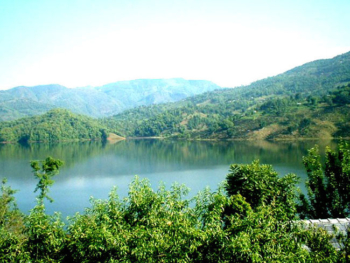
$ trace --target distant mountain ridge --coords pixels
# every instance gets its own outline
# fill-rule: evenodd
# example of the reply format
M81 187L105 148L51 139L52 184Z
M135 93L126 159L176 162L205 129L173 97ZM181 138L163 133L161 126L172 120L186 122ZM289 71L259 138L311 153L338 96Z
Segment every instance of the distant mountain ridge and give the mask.
M123 81L102 86L71 89L58 85L47 85L32 87L19 87L6 91L0 91L0 117L9 116L6 112L30 115L54 107L65 108L75 112L82 112L91 116L105 116L121 109L129 109L111 117L94 120L85 116L75 116L66 110L53 110L42 116L25 118L16 121L0 122L0 141L6 142L23 141L47 141L92 139L105 137L111 133L129 137L154 137L192 139L243 139L252 140L269 139L273 140L330 138L350 138L350 52L330 59L313 61L276 76L257 81L247 86L223 89L209 81L192 81L181 79ZM167 100L176 102L155 104ZM197 93L203 94L191 96Z
M64 108L76 113L83 114L93 117L107 117L121 112L124 110L143 105L146 106L159 103L174 102L195 95L205 92L220 89L221 87L209 81L201 80L188 80L178 78L174 79L142 79L127 81L121 81L97 87L92 87L69 89L58 84L42 85L30 87L22 86L0 91L0 120L4 121L16 119L23 117L42 114L53 108Z

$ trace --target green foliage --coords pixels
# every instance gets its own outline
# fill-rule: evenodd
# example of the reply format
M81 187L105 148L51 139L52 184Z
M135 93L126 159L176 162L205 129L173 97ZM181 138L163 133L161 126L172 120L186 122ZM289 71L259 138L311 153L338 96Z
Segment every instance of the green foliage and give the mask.
M52 216L45 214L45 208L43 204L39 204L33 208L28 216L25 221L25 228L24 232L27 237L27 239L24 244L23 249L29 254L31 259L35 262L61 262L65 256L63 252L66 244L66 234L64 228L65 225L60 218L60 214L56 213Z
M12 231L7 230L0 226L0 261L3 262L29 262L30 258L30 256L28 252L24 246L26 240L24 235L10 232Z
M1 262L61 262L63 258L62 250L65 246L65 242L66 234L64 230L64 224L60 219L58 214L51 216L46 214L43 199L47 198L51 200L47 195L49 186L53 184L51 177L58 173L59 168L63 163L60 161L49 157L41 163L41 168L38 162L31 163L35 177L39 179L36 190L40 190L40 194L37 200L38 204L33 208L28 216L25 216L19 212L15 205L13 195L15 191L5 185L6 181L4 180L1 188L0 205L0 258Z
M48 141L105 139L108 131L132 137L149 137L156 136L189 139L224 139L241 138L278 139L340 137L350 137L349 89L350 71L350 52L327 60L314 61L288 71L277 76L257 81L247 86L243 86L232 89L222 89L211 82L203 81L189 81L181 79L157 80L138 80L114 83L96 88L85 88L70 90L58 85L31 87L20 87L7 91L2 91L0 101L0 119L5 120L35 114L36 108L41 114L55 106L96 117L109 116L119 112L120 114L97 121L80 116L76 118L70 117L57 117L59 125L45 116L45 122L34 118L29 120L5 123L0 123L0 141ZM15 100L16 96L29 98ZM210 91L205 93L191 97L191 95L202 93L204 91Z
M339 243L341 244L340 247L339 258L339 262L349 262L350 260L350 227L348 226L345 233L338 233L338 234L337 238Z
M326 149L326 155L325 168L323 169L320 159L317 146L309 150L308 156L304 157L303 160L308 176L308 181L306 182L308 197L302 194L300 197L301 204L299 209L302 217L313 218L330 218L349 217L350 213L350 149L349 144L344 141L341 141L338 146L338 151L333 151L329 148Z
M296 68L274 77L265 79L255 82L248 86L216 90L185 99L176 103L169 103L136 108L106 119L102 122L112 130L117 130L128 136L137 136L146 137L150 136L175 137L187 139L209 139L254 138L255 134L261 132L260 139L301 138L346 137L350 136L349 129L350 116L348 108L350 70L345 65L350 65L350 52L329 60L315 61Z
M260 139L293 138L308 138L349 136L349 126L350 116L347 104L339 104L336 108L330 97L327 103L323 97L311 97L315 100L305 98L296 100L292 97L282 94L265 97L244 98L234 89L217 91L209 96L205 94L177 103L165 104L149 107L140 107L103 120L103 125L107 126L111 131L120 131L126 136L148 137L153 136L188 138L209 138L213 139L254 138L255 134L261 132ZM218 99L224 102L217 103ZM263 128L267 128L265 133Z
M262 110L266 112L267 113L273 113L277 115L278 116L284 115L288 110L288 106L289 108L293 102L287 98L277 98L275 99L271 99L264 103L260 106L260 110Z
M339 252L329 243L333 237L321 229L311 228L290 220L295 212L295 191L296 177L290 174L280 179L270 165L261 165L256 161L249 165L232 165L226 186L227 196L224 191L224 185L220 186L216 192L211 192L208 187L191 199L185 198L189 191L184 185L173 184L169 190L162 183L155 192L147 179L141 180L137 177L130 185L128 196L123 199L118 198L116 188L110 193L108 201L91 199L91 207L86 209L83 214L77 213L70 219L67 228L57 213L52 216L46 214L43 199L48 197L48 187L54 182L50 179L57 174L62 163L58 160L49 157L43 161L30 163L38 180L37 188L40 192L37 205L33 208L28 216L17 214L13 197L14 191L3 183L0 199L1 208L0 233L0 258L2 262L243 262L347 262L349 242L346 235L342 236L344 247ZM8 227L16 215L16 222L24 222L18 227Z
M15 211L16 209L16 204L14 203L15 199L13 195L18 191L11 189L11 187L6 186L7 180L6 178L2 180L1 190L0 207L0 225L3 225L10 222L9 218L14 209Z
M134 262L173 261L171 260L186 261L195 251L195 245L190 246L189 241L201 244L201 232L195 228L200 223L188 205L188 201L183 200L183 196L188 190L182 186L173 186L171 191L167 191L163 185L155 193L147 181L141 181L137 179L130 185L128 198L120 201L115 192L112 192L108 201L93 201L93 207L87 210L85 215L77 215L72 219L73 223L69 229L71 238L69 247L69 251L75 262L119 261Z
M312 262L339 262L342 257L342 253L338 251L331 245L331 241L336 238L334 234L328 234L326 230L321 228L317 228L316 226L312 226L302 233L302 237L305 241L304 245L305 244L310 251L310 255L312 259Z
M54 201L48 195L49 187L53 185L54 181L51 178L59 173L59 169L63 164L63 162L57 159L55 159L51 157L47 157L44 161L41 162L41 167L38 161L32 161L30 166L34 169L33 170L34 175L39 181L34 192L35 192L40 189L40 193L38 197L39 205L43 204L44 198L47 198L50 202Z
M230 166L230 173L226 176L227 182L226 190L229 196L238 194L242 195L249 204L255 209L260 206L273 204L277 207L280 207L281 214L285 213L288 218L293 218L296 211L295 202L297 195L297 190L296 185L298 182L297 176L293 174L289 174L279 179L278 173L274 171L271 165L260 165L259 161L257 160L251 163L253 164L243 165L235 164Z
M320 262L313 259L312 254L319 255L319 251L311 250L309 251L304 248L308 241L308 237L309 231L301 226L294 224L286 218L282 220L276 218L276 207L272 206L259 206L254 212L250 212L244 217L232 218L231 223L228 229L230 241L228 244L232 255L232 262ZM335 251L329 243L323 245L323 248ZM323 257L324 261L329 258Z
M342 262L349 262L350 260L350 226L349 228L348 226L346 235L343 240L344 240L343 242L344 246L341 251L342 253L342 257L341 255Z
M6 179L3 179L1 187L0 206L0 262L25 262L28 258L28 254L23 247L26 240L25 234L23 236L24 225L23 223L24 217L17 208L15 201L14 194L17 192L6 185Z
M54 182L51 178L59 173L59 169L64 163L56 158L48 157L39 163L38 161L32 161L31 166L33 169L34 176L38 179L38 182L35 191L40 190L37 200L37 204L31 211L28 217L26 217L25 224L26 225L25 232L28 238L25 244L25 247L33 260L34 258L36 262L60 262L63 258L61 251L63 250L65 242L65 231L63 230L64 224L60 219L60 215L56 213L52 216L46 214L45 209L44 200L45 198L52 202L53 200L48 196L49 188Z
M54 109L41 116L30 117L8 122L0 122L0 142L26 142L34 141L49 142L71 140L100 140L106 138L106 133L105 128L92 119L88 117L80 115L76 115L66 110L58 109Z
M338 87L336 91L330 92L329 97L333 98L332 99L332 102L337 105L341 105L350 104L350 84L347 85Z
M252 209L251 206L245 199L242 195L238 194L234 195L229 196L229 198L227 204L224 208L225 210L224 212L225 216L238 215L236 216L244 217L248 215L248 213L250 213ZM227 226L227 221L226 224Z
M121 201L113 190L108 201L92 200L92 206L83 215L77 214L72 218L69 228L68 253L70 262L220 262L248 262L295 261L316 262L313 257L323 260L329 259L324 251L337 255L335 249L327 242L321 242L309 251L302 247L309 242L308 238L311 234L307 229L293 225L287 217L277 219L278 208L274 206L258 206L255 211L250 209L250 205L239 195L228 197L223 193L222 189L213 193L207 188L193 199L194 204L183 198L188 190L182 186L174 185L170 191L161 186L156 193L151 188L147 180L140 181L136 178L130 186L129 196ZM314 237L315 243L320 238L328 238L327 234Z

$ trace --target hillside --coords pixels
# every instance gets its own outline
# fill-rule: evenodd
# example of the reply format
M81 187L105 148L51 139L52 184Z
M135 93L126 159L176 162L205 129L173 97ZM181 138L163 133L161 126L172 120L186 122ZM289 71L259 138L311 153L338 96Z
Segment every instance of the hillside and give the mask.
M145 137L154 136L201 139L277 139L339 137L350 137L350 112L349 103L347 99L350 80L350 52L331 59L314 61L288 71L282 74L255 82L248 86L244 86L232 89L225 89L209 92L186 99L180 102L156 105L129 110L104 120L102 122L111 129L116 129L131 137Z
M75 113L87 115L91 117L107 117L137 106L177 101L187 97L221 88L212 82L201 80L167 79L139 79L141 80L123 81L113 83L98 87L89 87L69 89L60 85L45 85L29 87L22 86L7 90L0 91L0 121L5 121L17 119L23 117L38 115L42 114L53 108L65 108Z
M104 127L97 123L97 121L86 116L73 114L67 110L59 109L54 109L41 116L28 117L13 121L4 122L0 122L0 142L42 142L65 141L94 140L102 140L107 139L107 132Z
M125 81L98 87L70 89L57 85L30 87L20 87L1 92L0 103L1 118L4 120L14 116L19 117L24 114L36 114L41 111L46 111L53 107L67 108L75 112L82 111L89 116L107 116L117 109L128 109L119 114L98 120L93 120L82 115L72 122L66 120L73 114L63 110L54 110L42 116L22 119L17 121L0 123L0 141L44 141L94 139L104 137L110 132L129 137L157 137L193 139L249 139L272 139L270 140L350 137L350 52L331 59L314 61L290 70L282 74L255 82L250 85L229 89L221 89L209 81L190 81L181 79ZM77 126L72 124L81 121L86 124ZM197 95L193 95L206 90L210 91ZM160 103L164 101L175 101L177 102ZM50 119L53 113L58 115ZM65 124L60 128L60 122Z

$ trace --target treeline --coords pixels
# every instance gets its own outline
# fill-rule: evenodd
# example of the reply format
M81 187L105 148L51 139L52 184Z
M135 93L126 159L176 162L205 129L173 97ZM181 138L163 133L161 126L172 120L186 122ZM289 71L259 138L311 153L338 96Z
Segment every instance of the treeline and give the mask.
M56 122L48 115L9 122L0 122L0 141L46 141L98 139L107 135L107 131L130 137L166 137L190 139L277 139L350 137L349 85L350 81L350 52L331 59L314 61L293 69L277 76L268 78L255 82L250 85L229 89L220 89L195 96L173 103L158 104L149 106L143 106L125 111L112 117L96 120L78 115L71 121L73 115L59 110L50 111L49 115L55 113ZM108 94L120 95L113 85L108 87ZM108 104L102 104L105 112L114 105ZM204 86L212 90L215 85L202 82ZM47 87L43 87L43 97L47 95ZM6 107L0 107L0 112L6 112ZM92 102L100 104L95 98L91 98ZM25 107L30 101L22 102ZM149 81L142 81L147 86ZM23 87L18 91L25 92ZM189 82L182 79L181 82ZM25 109L19 108L21 112ZM31 110L27 113L32 114Z
M7 122L0 122L0 142L47 142L60 141L83 140L99 140L107 138L107 132L105 128L95 120L86 116L74 114L67 110L61 109L54 109L41 116L35 116Z
M110 132L130 137L165 137L189 139L277 139L350 137L350 121L349 100L350 84L342 85L322 96L310 95L306 97L301 92L288 96L283 95L279 96L261 97L246 99L238 94L233 97L229 97L226 90L221 90L214 93L207 93L176 103L154 105L147 107L143 106L123 113L110 118L95 120L82 115L77 115L62 109L54 109L41 116L30 117L8 122L0 122L0 142L18 142L39 141L46 142L76 140L105 140Z
M328 60L320 60L308 63L276 76L257 81L247 86L243 86L232 89L223 89L198 95L179 102L135 108L104 120L104 124L113 129L117 130L127 136L145 137L152 136L207 139L277 139L339 137L349 137L350 125L343 125L350 122L348 92L350 80L350 52Z
M238 92L222 90L212 93L206 93L175 104L163 104L150 107L140 107L103 120L103 124L111 129L122 133L126 136L135 137L150 137L155 136L185 138L216 139L260 139L297 138L350 137L350 125L349 97L350 84L340 86L322 96L312 95L298 92L292 95L281 94L276 96L244 98L244 94Z
M344 233L334 230L334 234L328 234L325 229L303 225L298 219L307 218L350 217L350 148L348 143L340 142L337 152L326 149L326 161L323 169L317 147L311 149L308 155L303 159L309 179L306 185L308 196L300 195L296 187L298 179L296 175L290 174L280 178L271 165L262 165L257 161L247 165L232 164L227 179L215 193L206 189L190 200L185 198L189 190L184 185L173 185L169 191L164 185L160 185L157 191L153 191L148 181L136 179L130 184L128 198L120 199L114 189L107 200L92 200L92 205L82 214L78 213L69 219L67 226L61 219L59 214L49 215L45 213L44 199L49 199L49 187L53 182L52 177L58 173L62 162L49 157L45 161L31 163L34 174L38 181L36 191L38 191L37 204L28 215L23 215L16 208L13 196L15 192L3 182L0 199L0 261L5 262L284 262L348 262L350 258L350 228ZM336 237L341 249L336 249L331 243Z

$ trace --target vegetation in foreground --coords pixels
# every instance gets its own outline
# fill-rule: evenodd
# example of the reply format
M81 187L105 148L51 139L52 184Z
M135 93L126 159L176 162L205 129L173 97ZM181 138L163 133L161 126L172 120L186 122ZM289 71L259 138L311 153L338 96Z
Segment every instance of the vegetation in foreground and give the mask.
M70 218L67 226L61 219L59 214L49 215L45 213L44 199L49 199L49 187L53 182L52 177L57 174L62 162L49 157L45 161L31 163L34 174L38 181L36 191L38 191L37 204L28 215L23 215L16 208L13 196L15 192L3 182L0 199L0 261L5 262L284 262L349 262L350 248L349 229L347 235L336 235L344 246L338 252L329 242L333 237L324 230L315 228L306 228L295 220L299 218L316 218L335 215L345 217L350 215L350 192L347 188L350 177L350 146L342 141L336 151L327 150L325 168L323 168L316 148L311 149L303 160L309 177L307 184L308 198L298 193L296 185L297 177L291 174L279 178L271 165L262 165L257 161L247 165L232 165L226 182L215 192L206 189L190 200L186 199L188 189L181 185L174 185L168 191L163 184L154 192L147 181L136 178L130 185L128 197L122 199L118 197L115 189L111 192L108 200L92 200L92 205L82 214L78 213ZM337 202L330 202L331 193L336 197Z

